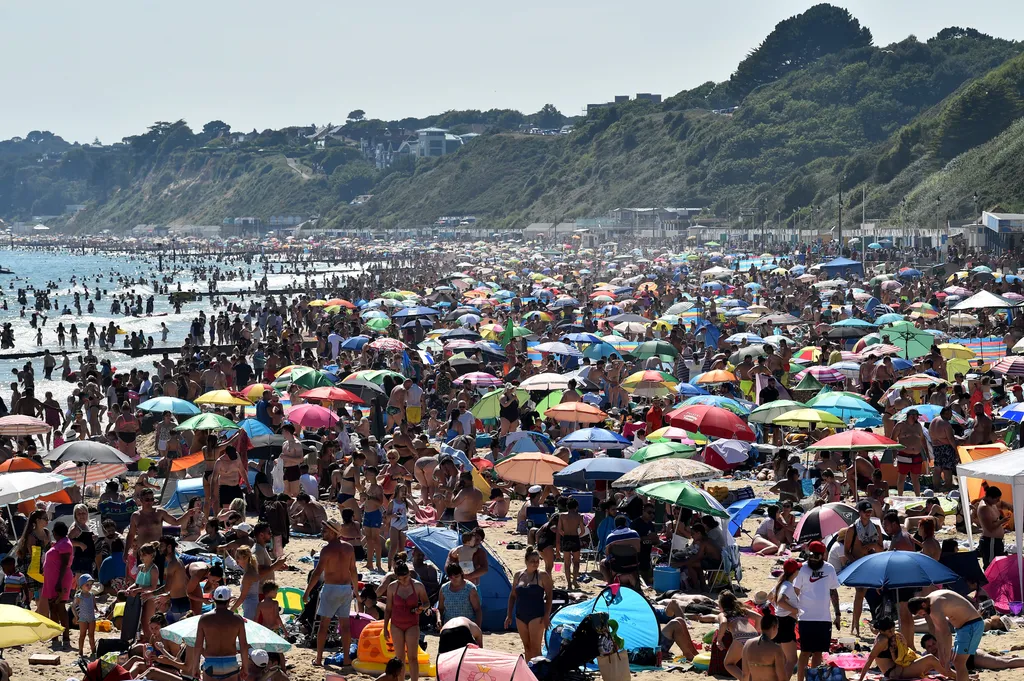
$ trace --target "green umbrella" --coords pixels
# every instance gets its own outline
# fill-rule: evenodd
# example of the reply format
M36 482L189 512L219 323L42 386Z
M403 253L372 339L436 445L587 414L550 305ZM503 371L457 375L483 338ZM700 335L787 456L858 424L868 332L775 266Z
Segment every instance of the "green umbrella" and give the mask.
M403 375L393 371L387 370L361 370L349 375L342 382L349 380L361 379L378 385L382 385L384 380L387 376L391 376L395 380L401 382L406 379Z
M812 374L808 373L801 380L798 385L791 389L795 391L819 391L824 385L816 379Z
M365 325L369 328L376 331L382 331L388 328L391 323L390 319L382 317L376 317L378 318L373 318L366 321Z
M216 430L239 429L238 424L226 418L213 413L205 413L191 417L174 429L178 431Z
M648 445L638 450L630 457L633 461L644 462L664 458L691 458L697 449L691 445L687 445L680 442L666 441Z
M678 355L678 351L668 342L661 340L653 340L642 343L628 353L639 359L646 359L651 357L655 357L673 359Z
M499 401L500 395L504 392L504 388L498 388L487 393L474 405L471 407L470 412L476 417L481 420L498 420L500 413L500 405ZM521 406L525 404L530 398L529 391L518 389L516 391L517 398Z
M307 389L312 389L318 387L330 387L335 384L321 371L308 367L298 367L274 380L271 385L277 390L284 391L291 385L294 384Z
M717 500L708 493L696 487L687 481L675 481L651 483L637 488L636 494L660 500L685 508L719 517L728 518L728 512Z
M789 411L807 407L804 403L791 400L777 400L762 405L751 411L747 418L748 421L753 423L770 424L773 419Z
M912 359L929 354L936 337L916 327L912 322L902 321L883 328L881 332L882 336L892 344L900 348L900 356L906 359Z
M566 391L564 390L555 390L547 395L537 404L536 411L541 414L543 414L549 409L560 404ZM578 395L582 396L581 392L577 391Z

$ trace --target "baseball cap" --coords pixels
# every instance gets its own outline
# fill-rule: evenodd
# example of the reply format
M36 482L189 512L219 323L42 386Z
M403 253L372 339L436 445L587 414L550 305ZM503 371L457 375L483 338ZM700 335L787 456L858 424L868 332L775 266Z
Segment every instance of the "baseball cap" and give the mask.
M258 667L266 667L269 663L269 654L264 650L255 648L250 650L249 655L251 662Z
M95 582L94 578L89 574L81 574L78 579L78 586L81 587L90 582Z
M229 602L232 598L232 594L231 589L227 586L222 585L215 589L212 596L214 601L223 602Z
M241 531L249 534L252 530L252 526L250 524L242 522L234 526L235 531Z
M816 553L825 554L827 550L825 544L819 541L814 541L809 544L808 549L809 553L813 554Z
M539 485L533 485L529 487L528 492L530 494L536 494L542 492L543 488Z
M793 559L789 559L784 562L783 567L783 571L786 573L794 572L800 569L803 565L800 561Z
M873 510L870 502L866 501L862 501L857 504L857 512L870 512Z

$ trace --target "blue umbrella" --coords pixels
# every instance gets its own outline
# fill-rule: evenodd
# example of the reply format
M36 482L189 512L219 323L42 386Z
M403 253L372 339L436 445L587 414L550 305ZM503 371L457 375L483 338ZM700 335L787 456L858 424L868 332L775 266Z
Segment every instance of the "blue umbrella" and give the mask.
M897 276L900 278L919 278L923 276L923 273L919 270L912 268L905 268L899 272Z
M707 391L700 387L687 382L684 382L677 385L676 389L679 394L690 397L709 394Z
M615 481L634 468L640 465L640 462L624 459L605 457L592 458L580 459L553 475L555 485L569 487L584 487L586 482L597 481Z
M725 340L728 343L740 344L746 342L752 344L762 344L765 342L761 336L751 333L738 333L732 335Z
M199 414L201 410L197 406L185 400L179 398L164 396L148 399L137 406L140 411L159 412L169 411L175 415L185 415L190 416Z
M631 441L619 434L603 428L585 428L574 432L557 443L572 449L590 450L609 449L623 449L632 445Z
M904 358L894 357L892 360L892 366L897 371L902 371L913 368L914 363ZM879 360L875 362L876 366L882 366L885 360Z
M695 405L699 404L716 406L727 410L739 416L745 416L749 414L755 405L751 403L717 395L696 395L689 398L683 402L683 406Z
M421 316L440 315L441 312L430 307L418 306L402 309L393 316L394 318L415 317Z
M735 502L726 509L729 514L730 519L729 524L729 531L731 535L736 535L742 527L743 523L760 505L760 499L753 498Z
M875 323L880 326L881 325L894 323L906 320L903 315L895 313L885 313L876 318Z
M870 328L876 325L864 320L855 318L849 318L829 325L834 328L839 327Z
M418 324L422 328L433 328L433 322L428 319L414 319L414 320L406 322L400 326L404 329L409 328L416 328Z
M880 250L884 248L882 244L877 242L876 242L869 244L868 247L873 250Z
M601 338L591 333L571 333L562 336L561 340L564 341L578 343L599 343L603 342Z
M340 347L346 350L354 350L359 351L370 339L369 337L360 335L360 336L351 337L344 340Z
M1024 403L1018 402L1009 405L999 413L999 417L1018 423L1024 422Z
M263 436L271 436L275 434L272 429L254 418L246 418L238 423L239 428L247 433L250 439Z
M866 556L847 566L838 576L839 582L845 586L857 588L899 588L918 587L936 584L954 583L960 577L949 568L928 556L912 551L887 551Z
M606 342L600 342L588 345L583 351L583 357L591 359L606 359L614 355L621 356L622 352L616 350L614 346Z

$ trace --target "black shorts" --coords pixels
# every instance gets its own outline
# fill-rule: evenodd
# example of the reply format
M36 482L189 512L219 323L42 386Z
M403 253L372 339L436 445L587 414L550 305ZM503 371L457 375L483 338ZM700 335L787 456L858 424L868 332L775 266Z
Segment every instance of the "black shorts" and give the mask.
M796 642L796 628L797 622L795 618L791 616L783 616L778 618L778 629L773 641L778 644Z
M1005 551L1004 540L1001 538L981 537L978 546L978 552L982 561L983 567L987 568L992 561L997 557L1005 555Z
M284 481L289 482L296 482L300 480L301 475L300 470L300 466L285 466L283 473Z
M218 489L219 503L223 506L229 505L234 499L243 498L243 493L240 487L236 485L219 485Z
M800 637L800 648L801 652L819 653L828 652L831 645L832 622L808 621L801 621L797 624Z
M562 552L577 552L581 550L581 543L579 535L566 535L561 538L561 548Z

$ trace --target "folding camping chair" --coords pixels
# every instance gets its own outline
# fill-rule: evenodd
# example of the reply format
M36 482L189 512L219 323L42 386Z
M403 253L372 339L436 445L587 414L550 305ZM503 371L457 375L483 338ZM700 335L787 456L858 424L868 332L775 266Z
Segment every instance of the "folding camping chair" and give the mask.
M705 579L710 589L724 589L732 587L734 577L738 587L743 574L740 565L740 555L738 547L734 544L726 547L722 551L722 561L718 568L705 570Z

